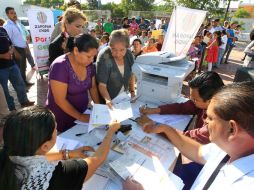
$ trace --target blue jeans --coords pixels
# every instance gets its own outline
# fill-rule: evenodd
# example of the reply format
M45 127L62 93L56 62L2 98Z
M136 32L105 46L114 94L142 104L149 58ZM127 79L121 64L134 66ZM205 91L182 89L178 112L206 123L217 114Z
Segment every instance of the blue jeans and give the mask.
M10 95L8 87L8 80L10 81L17 94L18 100L20 104L27 102L28 100L26 93L25 84L21 76L20 71L17 65L15 63L14 65L8 68L0 69L0 84L1 84L4 91L5 97L10 111L15 109L15 107L14 98Z
M216 66L219 67L222 61L225 50L221 48L219 48L218 56L218 60L217 61Z
M228 59L231 52L234 46L235 48L235 45L233 44L227 44L226 49L224 53L224 56L226 53L226 57L224 63L227 64L228 63Z

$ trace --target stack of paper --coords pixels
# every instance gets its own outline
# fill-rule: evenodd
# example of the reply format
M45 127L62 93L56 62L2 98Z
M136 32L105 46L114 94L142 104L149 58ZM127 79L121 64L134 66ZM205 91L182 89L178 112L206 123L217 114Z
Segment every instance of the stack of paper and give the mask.
M182 189L184 185L181 179L165 169L157 157L149 157L143 154L135 149L130 147L126 153L118 159L110 163L110 167L120 176L125 180L128 176L132 177L143 185L144 189L148 190L163 189L178 189L176 190Z

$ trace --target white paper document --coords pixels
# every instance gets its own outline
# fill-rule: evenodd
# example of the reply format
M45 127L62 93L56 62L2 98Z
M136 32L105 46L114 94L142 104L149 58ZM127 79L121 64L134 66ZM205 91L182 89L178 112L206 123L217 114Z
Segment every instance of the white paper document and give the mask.
M154 157L149 157L130 147L126 153L118 159L110 163L110 167L119 175L125 180L128 176L132 177L143 185L144 189L148 190L167 189L182 189L184 185L181 179L165 169L162 165L158 158Z
M165 115L155 114L150 114L152 115L147 115L149 118L156 122L163 124L170 125L170 126L183 121L189 121L192 116L188 115L177 115L169 114Z
M121 102L123 103L116 104L113 106L113 110L109 109L107 105L98 104L94 104L91 116L90 117L90 124L96 127L97 126L106 125L110 123L115 119L119 122L121 122L129 118L133 117L133 115L130 102Z
M112 100L113 105L114 104L118 104L124 102L130 102L131 99L130 94L126 93L127 92L123 92L121 93L116 97Z
M64 149L73 150L78 148L84 146L84 144L78 141L70 139L59 137L61 136L57 136L56 144L57 148L57 150L62 150Z

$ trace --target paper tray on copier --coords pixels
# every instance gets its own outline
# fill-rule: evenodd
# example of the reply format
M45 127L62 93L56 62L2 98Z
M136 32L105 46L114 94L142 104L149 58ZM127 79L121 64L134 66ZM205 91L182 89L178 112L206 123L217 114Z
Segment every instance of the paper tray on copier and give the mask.
M167 67L171 67L173 70L174 68L177 70L185 71L186 75L184 76L186 76L194 69L194 65L188 61L187 60L185 56L176 56L175 54L167 52L153 52L151 53L144 54L142 55L137 57L135 61L136 65L137 64L141 63L139 64L157 65L157 66L161 65L165 65Z

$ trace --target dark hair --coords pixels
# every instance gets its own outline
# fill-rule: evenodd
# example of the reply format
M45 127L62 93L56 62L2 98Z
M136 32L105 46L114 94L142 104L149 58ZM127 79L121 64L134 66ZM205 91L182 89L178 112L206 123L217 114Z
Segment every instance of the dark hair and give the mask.
M0 187L6 190L10 190L17 189L17 184L15 175L14 171L16 166L10 160L9 156L33 156L41 145L52 138L52 135L55 129L55 118L52 112L47 109L43 107L37 106L32 106L34 107L25 108L18 111L7 116L4 126L3 134L4 146L0 153Z
M9 14L10 9L11 10L15 10L14 9L13 7L6 7L5 9L5 13L8 14Z
M140 43L141 44L142 44L141 40L137 38L135 40L134 38L132 45L133 45L135 41L136 43L136 41Z
M6 21L2 18L0 18L0 26L4 26L3 25L5 22Z
M107 44L109 41L109 37L107 35L103 35L101 39L102 41L102 39L106 40Z
M128 17L124 17L122 20L122 25L124 22L124 21L128 20Z
M110 34L107 32L103 32L103 35L108 35L106 36L110 37Z
M253 41L254 39L254 28L250 33L250 40Z
M190 88L197 88L200 96L204 101L210 100L212 97L217 91L219 89L223 86L225 85L219 75L216 72L210 71L207 72L205 72L188 82Z
M227 33L225 29L224 30L223 29L221 33L224 35L228 34Z
M156 42L155 38L152 38L152 37L147 41L151 41L150 40L154 43L156 43Z
M91 49L95 48L97 49L99 45L98 44L97 40L95 38L88 34L80 34L74 38L73 37L69 37L67 43L67 49L68 47L69 51L73 51L74 47L77 47L80 53L81 52L88 52L90 48Z
M217 92L212 99L216 101L216 106L215 104L214 110L215 114L225 121L234 120L245 130L254 138L254 129L253 125L254 121L254 82L244 82L240 83L234 83L226 86Z
M223 41L222 43L221 35L221 31L215 31L214 34L216 34L218 36L217 39L218 46L222 45Z
M72 1L68 3L67 2L67 7L73 7L78 9L81 10L81 6L80 2L79 2L75 0L73 1Z
M211 23L209 22L205 25L205 29L209 29L207 28L211 26Z
M210 32L206 29L205 28L203 33L205 37L206 36L208 32L209 34Z

